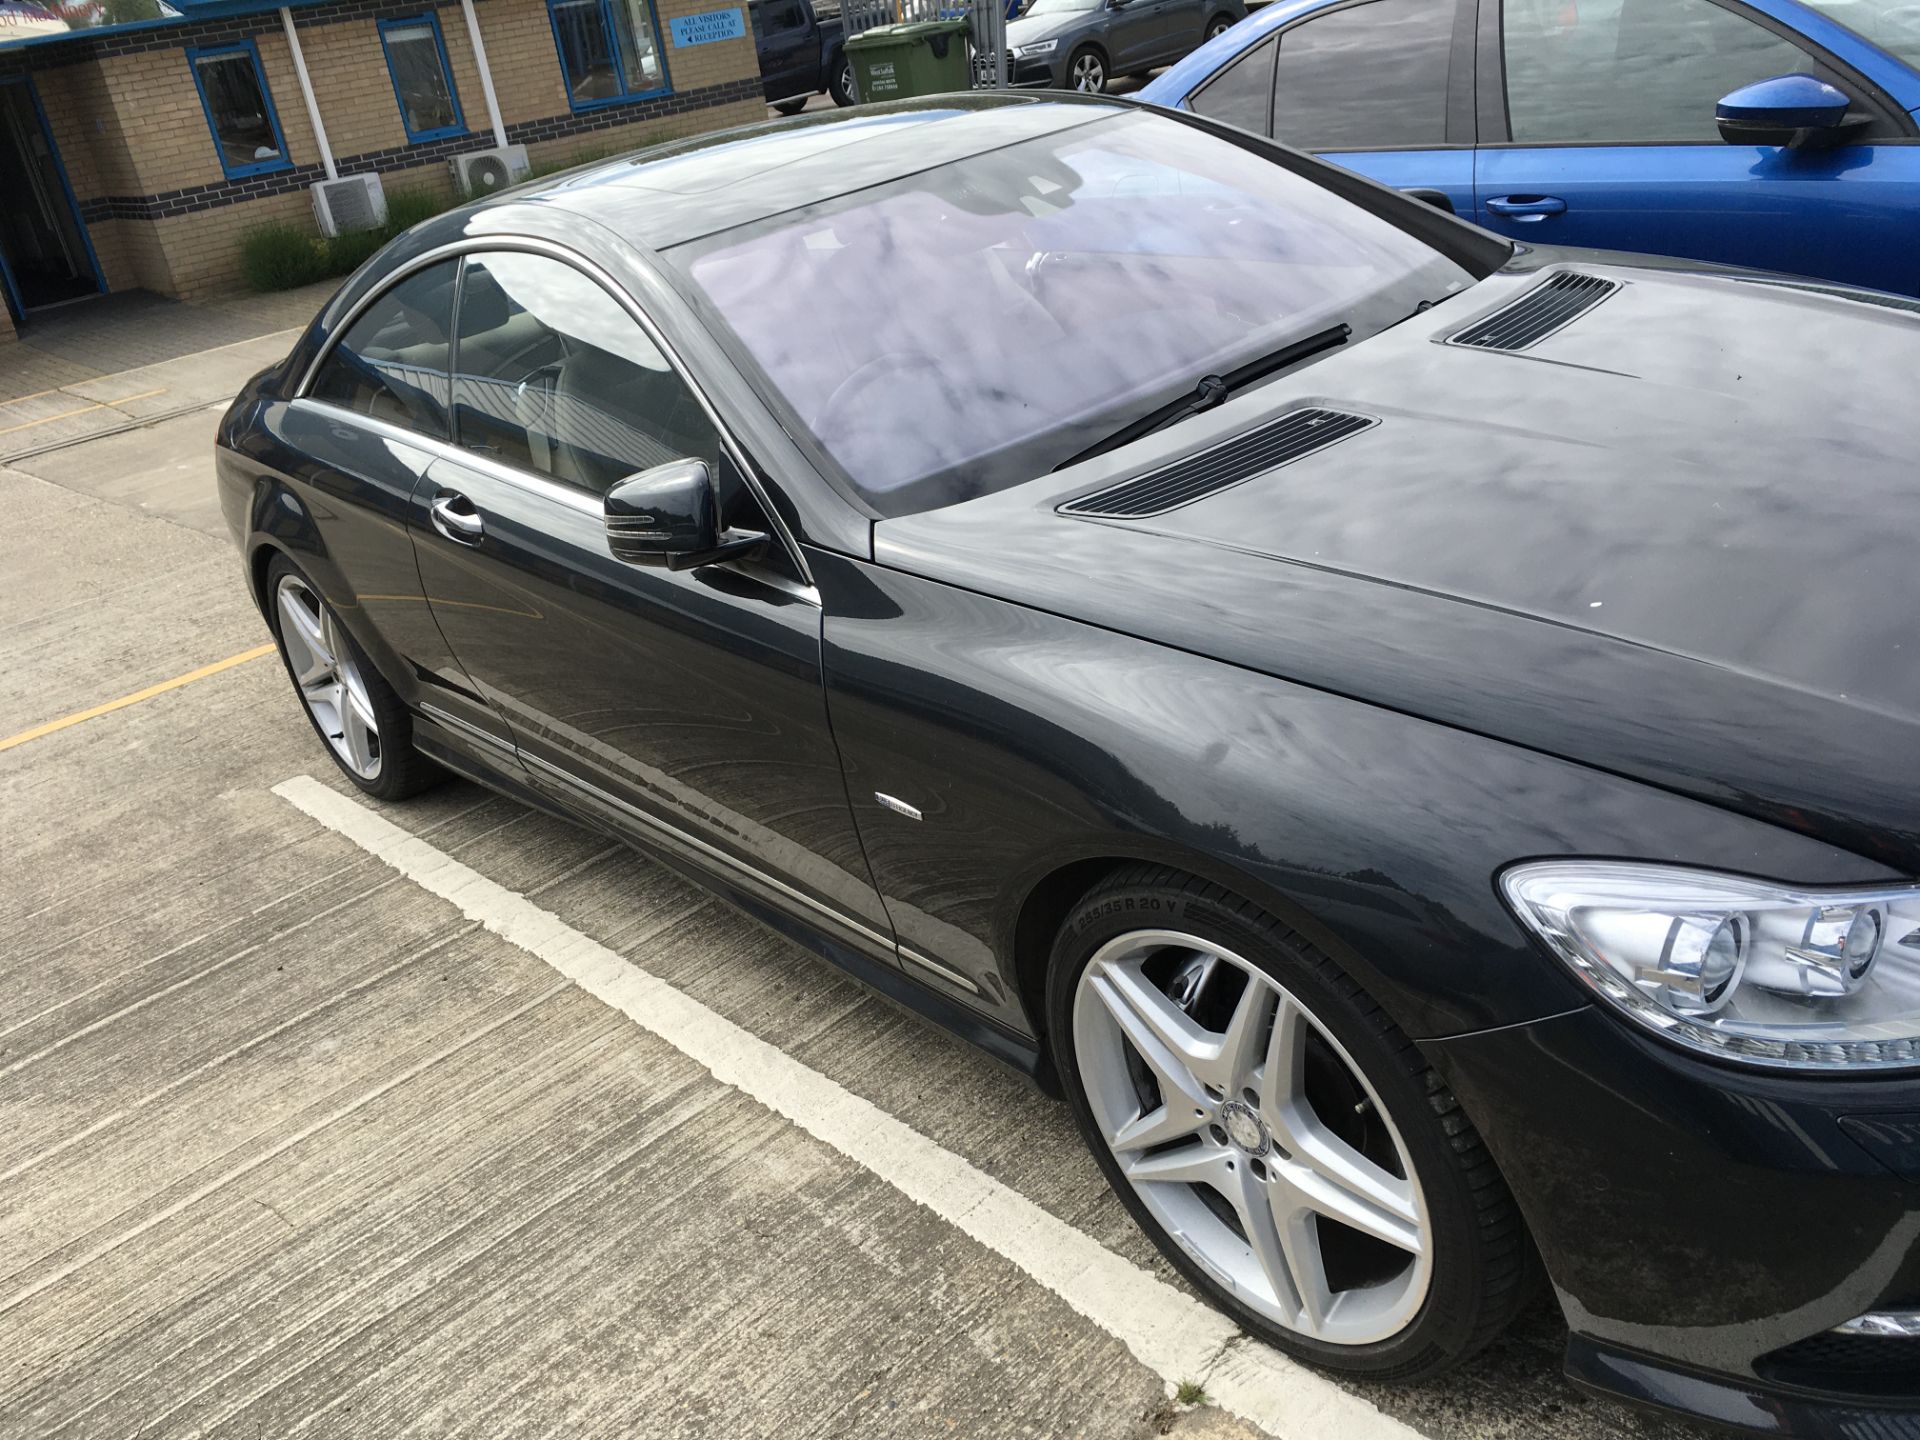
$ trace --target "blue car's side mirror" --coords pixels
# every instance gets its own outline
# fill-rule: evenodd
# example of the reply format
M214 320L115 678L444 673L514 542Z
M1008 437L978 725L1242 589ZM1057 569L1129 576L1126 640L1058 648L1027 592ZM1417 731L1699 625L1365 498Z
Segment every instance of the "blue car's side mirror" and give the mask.
M1852 100L1846 93L1810 74L1789 74L1762 80L1733 92L1718 102L1716 118L1721 135L1728 143L1746 145L1789 145L1802 142L1816 133L1839 131L1845 124Z

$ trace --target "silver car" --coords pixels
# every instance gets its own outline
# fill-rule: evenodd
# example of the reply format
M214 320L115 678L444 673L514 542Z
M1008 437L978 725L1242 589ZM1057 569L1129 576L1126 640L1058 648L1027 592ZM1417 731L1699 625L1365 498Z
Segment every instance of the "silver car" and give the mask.
M1179 60L1247 15L1244 0L1033 0L1025 13L1007 24L1009 81L1019 87L1073 89L1093 93L1101 91L1110 77L1140 74Z

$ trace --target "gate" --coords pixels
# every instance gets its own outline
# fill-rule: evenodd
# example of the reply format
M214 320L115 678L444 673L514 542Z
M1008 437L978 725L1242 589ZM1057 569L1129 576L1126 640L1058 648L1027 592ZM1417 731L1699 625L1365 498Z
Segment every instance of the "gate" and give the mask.
M844 34L849 37L880 25L911 21L964 18L969 22L972 84L975 89L1005 89L1009 78L1006 45L1006 0L842 0L841 9Z

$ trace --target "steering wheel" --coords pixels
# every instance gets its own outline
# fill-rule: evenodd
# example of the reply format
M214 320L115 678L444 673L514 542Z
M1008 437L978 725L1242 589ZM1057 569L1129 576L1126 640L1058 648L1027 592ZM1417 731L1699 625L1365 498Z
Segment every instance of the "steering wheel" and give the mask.
M878 381L900 379L907 371L920 370L937 379L941 378L940 368L933 358L921 352L885 352L860 365L841 381L827 399L814 428L820 433L831 434L838 428L831 424L841 410Z

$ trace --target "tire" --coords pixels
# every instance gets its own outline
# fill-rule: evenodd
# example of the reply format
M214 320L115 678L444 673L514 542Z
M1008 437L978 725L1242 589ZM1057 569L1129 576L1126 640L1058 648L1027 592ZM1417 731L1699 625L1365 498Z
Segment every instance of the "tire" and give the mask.
M835 53L830 62L828 92L836 105L844 107L854 103L852 67L844 51Z
M318 588L285 554L279 554L269 564L266 577L267 612L281 660L309 721L340 770L364 793L381 800L401 800L438 782L446 773L412 746L410 716L401 700L334 616Z
M771 102L771 108L780 115L789 117L800 113L805 107L810 97L805 96L787 98L777 102Z
M1046 1013L1057 1066L1078 1126L1122 1202L1168 1260L1219 1309L1280 1349L1322 1369L1382 1381L1414 1381L1451 1369L1493 1341L1532 1295L1539 1265L1516 1205L1476 1131L1418 1049L1333 961L1288 927L1220 887L1159 866L1120 871L1087 895L1062 925L1050 961ZM1328 1218L1336 1213L1358 1219L1367 1231ZM1184 1051L1185 1037L1219 1031Z
M1067 63L1064 88L1085 93L1103 93L1107 82L1107 62L1105 56L1096 46L1084 45L1072 52Z
M1225 13L1215 15L1209 21L1204 32L1204 40L1209 42L1230 28L1235 22L1234 17Z

